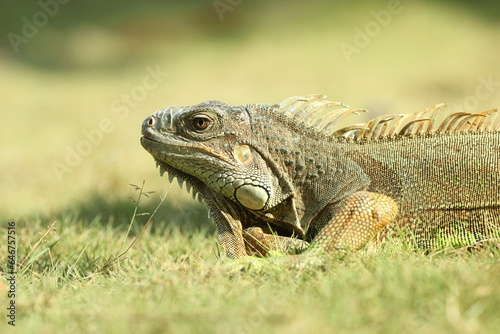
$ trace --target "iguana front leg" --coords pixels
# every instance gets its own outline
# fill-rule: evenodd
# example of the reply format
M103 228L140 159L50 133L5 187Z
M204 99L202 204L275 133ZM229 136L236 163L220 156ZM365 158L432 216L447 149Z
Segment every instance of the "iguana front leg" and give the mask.
M313 226L321 228L314 238L310 246L304 254L310 255L329 254L348 249L353 250L358 249L375 236L377 232L389 223L394 221L398 212L398 206L392 198L382 194L365 191L358 191L346 197L341 201L327 205L310 224Z
M283 254L295 254L309 248L309 242L297 238L280 236L270 231L265 231L260 227L251 227L243 230L243 237L248 255L255 256L265 257L276 252Z
M220 244L224 249L228 257L235 259L247 256L245 244L243 237L243 230L240 218L239 220L238 208L235 204L221 196L215 195L210 197L206 196L206 202L209 208L210 215L216 225L218 233L218 240Z
M298 252L308 249L307 253L333 253L341 249L349 249L354 250L359 248L376 235L379 230L395 219L398 211L398 206L390 197L376 193L364 191L359 191L348 196L341 201L327 205L311 223L318 232L310 245L304 240L276 235L259 227L246 228L243 232L243 237L248 255L252 255L264 257L273 252L286 254L292 251Z
M299 255L283 256L260 259L252 256L242 257L230 266L232 271L260 271L271 268L277 269L287 267L303 268L308 267L323 266L325 255L338 253L343 250L354 250L361 247L376 235L378 231L389 223L394 221L398 212L398 206L393 199L382 194L364 191L360 191L352 194L340 201L327 205L310 223L319 230L309 247ZM266 245L265 252L274 251L279 251L279 242L287 242L294 238L278 237L278 244L274 243L272 239L274 235L265 233L259 228L251 228L243 231L243 236L248 250L248 242L257 245L256 249L262 249L262 245ZM303 245L308 244L303 241Z

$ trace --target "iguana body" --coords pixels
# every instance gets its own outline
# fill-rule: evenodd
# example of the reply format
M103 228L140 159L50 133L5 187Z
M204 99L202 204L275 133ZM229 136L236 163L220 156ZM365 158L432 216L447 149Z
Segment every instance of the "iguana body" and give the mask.
M444 106L440 105L416 113L383 116L369 122L337 129L338 120L357 110L346 109L342 104L323 101L321 95L304 98L294 97L277 104L251 104L243 106L229 106L221 102L210 101L189 107L173 107L158 111L143 122L141 143L156 159L162 173L166 171L194 188L207 203L218 229L220 242L230 257L237 258L253 253L265 255L267 251L288 243L297 248L307 248L306 253L330 253L343 248L358 249L383 229L383 235L402 227L418 246L431 249L448 243L473 244L486 239L500 237L500 127L495 120L497 109L478 114L456 113L438 123L435 119ZM310 247L300 239L311 243Z

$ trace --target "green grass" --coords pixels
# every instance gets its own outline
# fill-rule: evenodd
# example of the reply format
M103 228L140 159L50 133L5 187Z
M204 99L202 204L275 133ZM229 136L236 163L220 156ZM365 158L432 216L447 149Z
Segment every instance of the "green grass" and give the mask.
M178 227L169 226L155 233L146 228L120 261L113 261L124 249L121 242L126 238L126 246L134 241L134 236L128 236L124 227L111 227L108 222L97 219L91 222L69 218L48 226L49 221L30 221L30 228L18 228L19 256L22 272L18 278L17 327L24 333L234 333L422 333L494 333L500 329L497 307L500 302L500 253L496 248L477 251L452 250L426 255L387 245L348 255L340 261L331 259L322 271L316 268L267 270L260 274L227 272L227 260L220 253L212 232L202 229L183 234Z
M189 9L163 7L159 15L152 15L153 6L129 17L125 9L108 18L102 9L93 19L85 18L85 12L70 4L15 55L5 40L0 45L0 86L2 90L0 121L0 269L6 271L6 222L16 220L19 264L16 332L23 333L392 333L500 333L499 303L500 257L497 249L469 251L462 249L423 254L397 246L385 245L329 261L324 271L313 268L300 271L285 268L258 273L227 274L228 262L216 241L216 232L203 205L192 202L186 193L159 177L152 158L139 144L141 122L153 111L171 105L189 105L216 98L231 104L277 102L289 96L321 93L357 108L369 108L371 118L383 113L409 112L447 101L454 111L476 92L480 77L500 81L498 62L500 27L492 17L442 2L402 1L404 9L348 64L338 45L353 42L356 28L363 29L373 18L371 12L386 9L387 1L337 2L307 2L240 4L220 23L211 3L192 2ZM52 163L66 161L68 147L74 149L85 137L84 132L96 129L105 117L115 125L79 164L59 178ZM169 75L123 116L113 111L113 103L142 83L148 68L158 67ZM19 16L31 17L38 8L36 4L14 12L5 10L0 30L19 32ZM148 215L134 215L138 193L129 183L140 185L145 180L145 191L156 191L148 198L142 197L136 213L153 213L165 192L167 197L147 227ZM477 111L500 106L499 87L477 100ZM0 309L5 310L8 302L4 286L0 284ZM15 332L7 325L2 310L0 333ZM132 244L123 257L114 260ZM362 121L354 117L347 122Z
M143 192L134 186L132 200L115 206L130 213L128 225L124 216L112 216L106 220L85 218L101 210L99 206L81 211L77 214L59 217L54 221L34 219L17 227L19 269L17 285L17 326L24 333L329 333L494 333L500 329L497 306L500 302L500 249L495 246L472 250L452 249L426 254L412 250L402 243L387 243L368 247L363 251L328 260L323 268L305 268L301 269L266 267L259 273L234 271L216 242L215 232L205 219L198 217L197 206L186 204L194 214L190 216L175 215L168 223L158 218L154 212L161 202L160 195ZM194 216L198 226L190 221ZM124 223L116 225L116 219Z

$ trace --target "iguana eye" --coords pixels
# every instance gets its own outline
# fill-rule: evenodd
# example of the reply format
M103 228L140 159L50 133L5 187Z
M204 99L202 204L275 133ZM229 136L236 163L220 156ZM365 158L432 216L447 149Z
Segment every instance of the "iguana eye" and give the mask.
M197 116L192 119L192 124L195 129L199 131L201 131L206 130L209 126L211 122L211 121L208 117L202 116Z

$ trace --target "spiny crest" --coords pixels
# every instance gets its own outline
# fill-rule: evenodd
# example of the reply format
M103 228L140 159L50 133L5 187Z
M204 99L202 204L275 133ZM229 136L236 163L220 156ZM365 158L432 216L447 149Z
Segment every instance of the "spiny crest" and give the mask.
M327 135L333 135L335 128L340 121L351 113L359 114L361 112L365 112L368 110L360 109L349 109L349 107L341 102L333 102L324 100L325 95L311 95L304 97L291 97L279 103L277 112L284 116L294 120L298 123L312 128L321 133Z
M458 112L451 114L440 123L436 123L436 118L440 111L446 108L446 104L440 104L412 113L388 115L384 115L374 119L362 125L363 129L348 134L347 137L357 139L386 138L391 138L411 135L430 134L466 133L470 132L500 130L500 125L494 125L498 114L498 109L493 109L478 113Z
M498 114L498 109L493 109L478 113L458 112L451 114L440 123L436 123L436 118L440 111L446 108L446 104L441 104L412 113L383 115L364 123L360 123L338 129L336 128L340 120L351 114L358 114L368 110L360 109L351 109L343 103L326 101L324 95L312 95L304 97L290 97L279 104L277 112L286 117L293 119L300 124L310 127L326 136L339 137L361 140L380 138L393 138L411 135L426 134L461 133L481 131L500 131L500 122L496 122Z

